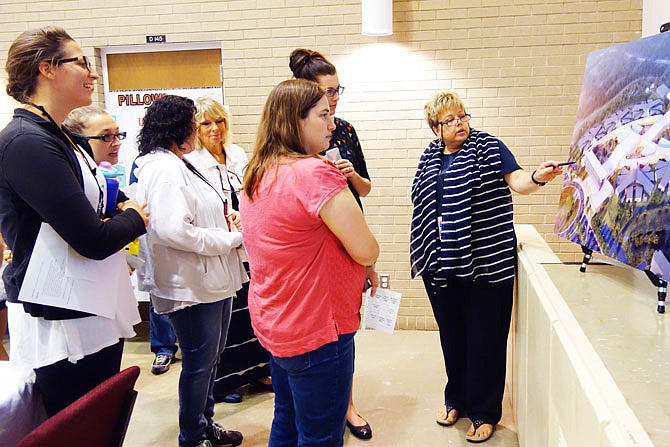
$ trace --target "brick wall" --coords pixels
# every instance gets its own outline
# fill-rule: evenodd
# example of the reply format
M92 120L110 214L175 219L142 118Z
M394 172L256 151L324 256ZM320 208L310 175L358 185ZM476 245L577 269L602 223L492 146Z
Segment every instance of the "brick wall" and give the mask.
M394 0L394 36L374 38L360 35L360 1L354 0L260 0L210 1L108 0L103 3L92 0L46 1L0 0L0 64L4 65L9 44L22 30L52 24L63 25L91 56L97 47L116 45L144 44L146 34L165 34L170 42L220 41L223 50L226 96L234 117L235 141L250 151L253 145L258 118L268 91L278 82L291 76L287 65L289 52L298 46L316 49L327 55L338 68L341 83L346 87L336 114L354 124L362 142L373 183L373 191L364 201L367 219L383 248L377 271L391 274L391 287L403 293L398 328L436 329L420 280L410 280L408 270L408 236L411 211L409 189L418 158L432 135L422 118L422 105L437 90L454 89L462 96L473 118L472 125L498 136L511 148L522 168L531 169L547 158L566 160L576 112L586 56L593 50L640 38L642 0L581 1L577 0L473 0L468 2L448 0ZM553 223L560 187L556 181L533 196L514 196L516 222L533 224L565 262L581 260L579 248L553 235ZM0 103L0 126L9 120L14 103L3 94Z

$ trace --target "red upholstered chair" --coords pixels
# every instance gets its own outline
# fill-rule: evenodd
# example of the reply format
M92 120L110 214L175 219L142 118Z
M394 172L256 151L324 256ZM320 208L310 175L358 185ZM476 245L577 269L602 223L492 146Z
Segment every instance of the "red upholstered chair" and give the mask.
M138 393L133 389L141 369L137 366L131 366L108 379L44 422L27 435L18 443L16 447L94 447L118 447L122 446L136 397Z

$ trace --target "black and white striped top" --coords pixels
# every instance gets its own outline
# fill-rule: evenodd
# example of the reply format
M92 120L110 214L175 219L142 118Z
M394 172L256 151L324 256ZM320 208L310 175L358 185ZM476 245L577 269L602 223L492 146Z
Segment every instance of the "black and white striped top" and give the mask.
M513 225L513 215L511 193L504 178L501 150L510 151L498 139L486 133L473 129L447 169L442 171L442 151L444 147L440 139L431 142L421 157L412 187L413 216L411 226L410 257L413 277L424 274L430 275L437 286L445 287L447 278L452 277L495 283L505 282L513 280L515 270L516 242Z

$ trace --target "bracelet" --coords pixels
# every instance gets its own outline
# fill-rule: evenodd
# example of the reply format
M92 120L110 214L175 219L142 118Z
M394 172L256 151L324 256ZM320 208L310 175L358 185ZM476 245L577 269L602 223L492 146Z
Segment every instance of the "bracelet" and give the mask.
M534 177L535 172L536 174L536 170L531 173L531 179L533 183L541 187L547 184L545 183L547 182L543 182L537 181Z

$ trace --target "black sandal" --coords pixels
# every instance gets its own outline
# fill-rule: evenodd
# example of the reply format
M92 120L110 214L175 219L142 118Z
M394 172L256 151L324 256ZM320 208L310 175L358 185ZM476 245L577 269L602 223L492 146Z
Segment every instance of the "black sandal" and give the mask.
M468 442L475 443L482 443L489 440L492 436L495 430L495 425L479 419L472 420L474 430L471 436L466 433L465 437ZM482 438L476 436L479 428L484 424L488 424L492 426L491 431L488 436Z
M460 416L460 411L454 407L449 404L445 403L446 413L446 418L444 419L436 419L436 421L439 425L446 426L451 426L455 424L458 420ZM454 420L453 421L449 421L449 416L451 412L452 411L457 411L456 416Z

